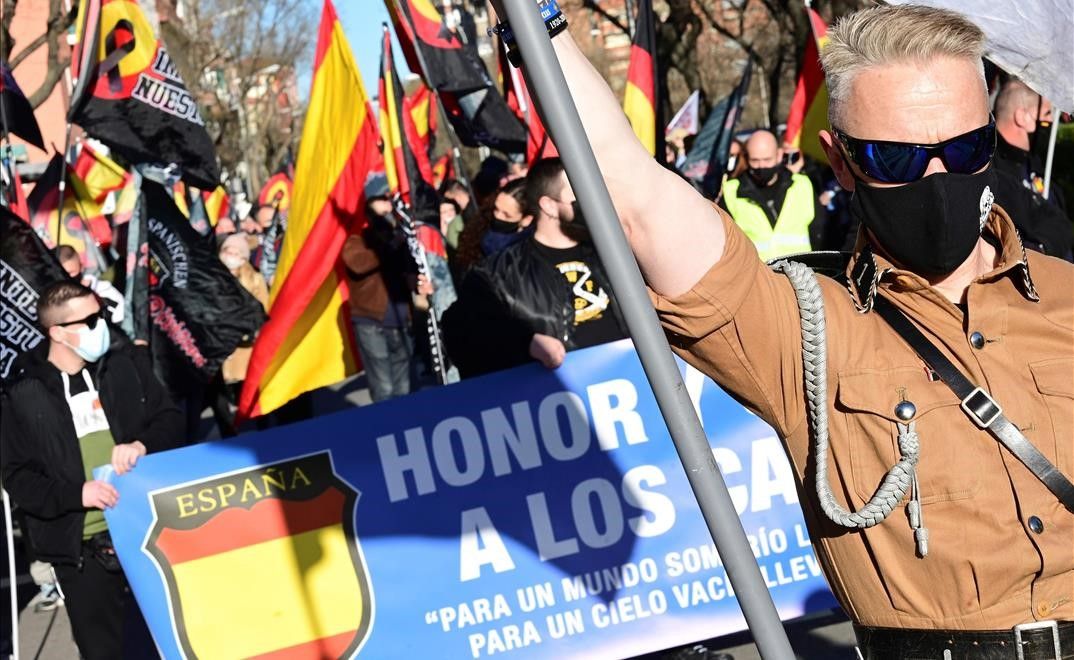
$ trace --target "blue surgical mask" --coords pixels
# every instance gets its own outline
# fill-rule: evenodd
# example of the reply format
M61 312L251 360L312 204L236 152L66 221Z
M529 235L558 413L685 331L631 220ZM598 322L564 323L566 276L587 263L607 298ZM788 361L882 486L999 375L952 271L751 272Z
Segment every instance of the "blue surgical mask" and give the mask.
M103 319L98 318L93 326L82 328L73 332L79 336L79 343L77 347L67 344L77 354L88 362L96 362L108 352L110 341L110 335L107 324Z

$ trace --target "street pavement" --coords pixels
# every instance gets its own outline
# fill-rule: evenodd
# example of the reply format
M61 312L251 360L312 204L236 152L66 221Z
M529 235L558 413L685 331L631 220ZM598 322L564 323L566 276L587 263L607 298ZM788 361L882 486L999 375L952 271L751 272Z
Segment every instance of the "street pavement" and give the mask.
M66 612L62 606L50 611L35 611L38 590L29 576L27 563L21 553L21 541L16 537L17 561L17 592L19 611L20 657L25 660L70 660L79 658ZM797 657L803 660L851 660L855 658L853 630L841 611L824 611L786 623L789 639ZM638 656L637 660L760 660L760 655L748 631L657 653ZM331 387L315 392L312 398L314 415L323 415L371 403L363 376L358 376ZM0 657L6 657L10 650L10 595L6 569L6 548L0 548L4 560L0 560L0 565L5 566L4 577L0 581L3 619L0 623ZM207 410L196 435L197 440L212 440L220 437Z

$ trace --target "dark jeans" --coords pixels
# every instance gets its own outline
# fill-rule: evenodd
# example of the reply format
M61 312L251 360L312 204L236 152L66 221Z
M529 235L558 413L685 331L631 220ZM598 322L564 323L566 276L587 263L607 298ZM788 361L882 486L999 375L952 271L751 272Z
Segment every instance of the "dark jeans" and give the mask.
M109 660L125 658L156 658L153 644L144 620L122 573L109 573L101 566L88 549L84 549L81 568L58 564L55 568L74 638L82 657L86 660Z
M406 329L384 327L379 324L355 319L353 323L356 338L372 399L375 402L409 394L411 390L410 373L413 347L410 335Z

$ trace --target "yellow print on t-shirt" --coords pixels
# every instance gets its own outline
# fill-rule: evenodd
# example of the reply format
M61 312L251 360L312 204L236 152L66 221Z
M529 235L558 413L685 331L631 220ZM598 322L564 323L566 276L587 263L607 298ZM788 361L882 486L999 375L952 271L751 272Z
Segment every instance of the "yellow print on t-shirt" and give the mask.
M609 303L609 296L592 278L591 268L583 261L568 261L557 264L557 268L572 286L572 290L574 294L575 325L601 318Z

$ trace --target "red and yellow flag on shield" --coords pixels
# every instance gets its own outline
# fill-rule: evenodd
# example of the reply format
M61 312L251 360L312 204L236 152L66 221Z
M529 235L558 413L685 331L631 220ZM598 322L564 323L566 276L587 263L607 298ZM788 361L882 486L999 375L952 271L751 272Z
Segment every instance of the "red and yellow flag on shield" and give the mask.
M807 43L796 87L787 120L784 141L785 148L799 150L824 163L828 162L827 157L820 145L818 138L819 131L828 127L828 96L824 75L819 58L819 51L827 42L827 27L822 18L811 8L806 8L813 36Z
M338 257L353 223L360 221L364 202L364 183L378 152L375 122L358 68L330 0L325 0L320 24L310 97L297 163L288 224L270 297L269 320L263 327L255 343L239 406L239 417L243 419L270 412L304 392L338 382L358 371L359 362L350 325L345 276Z
M369 577L354 528L358 492L335 474L329 452L321 452L153 492L150 498L155 521L144 546L163 576L179 645L189 658L347 658L360 648L370 631L373 605Z

